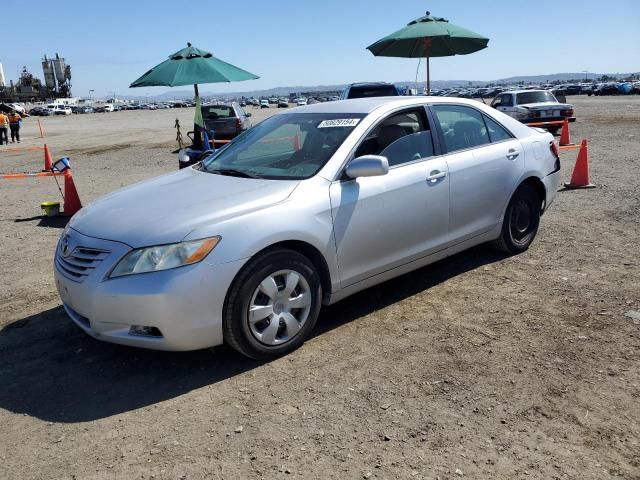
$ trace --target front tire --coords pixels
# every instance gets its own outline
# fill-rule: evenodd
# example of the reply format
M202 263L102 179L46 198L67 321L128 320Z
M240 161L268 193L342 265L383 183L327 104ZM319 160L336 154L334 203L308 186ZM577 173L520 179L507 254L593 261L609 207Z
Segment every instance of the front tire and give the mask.
M228 292L223 311L223 333L225 341L232 347L241 353L253 359L269 359L283 355L299 347L313 330L320 311L322 294L320 278L313 264L304 256L292 250L286 249L277 249L266 252L249 261L237 276Z
M500 237L493 241L493 246L499 250L513 254L518 254L528 249L537 234L542 207L542 200L534 188L527 184L521 184L512 197L507 207L503 221Z

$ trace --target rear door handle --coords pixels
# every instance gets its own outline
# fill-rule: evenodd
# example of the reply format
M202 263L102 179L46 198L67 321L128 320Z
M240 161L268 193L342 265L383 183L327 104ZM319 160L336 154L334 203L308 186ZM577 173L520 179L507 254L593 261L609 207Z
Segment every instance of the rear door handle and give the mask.
M519 152L514 149L510 149L509 148L508 153L506 156L508 160L514 160L519 156Z
M426 180L431 183L435 183L440 179L446 177L447 173L446 171L433 170L427 178Z

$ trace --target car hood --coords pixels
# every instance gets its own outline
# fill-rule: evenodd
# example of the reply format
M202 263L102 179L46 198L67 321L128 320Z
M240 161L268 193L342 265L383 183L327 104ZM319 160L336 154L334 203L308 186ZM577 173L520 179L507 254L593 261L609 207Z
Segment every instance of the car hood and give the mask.
M572 105L562 103L552 102L537 102L539 103L520 104L517 106L524 107L530 109L549 109L550 106L557 109L561 109L572 108Z
M299 181L270 180L243 178L206 173L190 168L147 180L116 191L100 198L78 212L71 220L70 227L88 236L125 243L134 248L182 241L196 228L262 209L283 201L293 192Z

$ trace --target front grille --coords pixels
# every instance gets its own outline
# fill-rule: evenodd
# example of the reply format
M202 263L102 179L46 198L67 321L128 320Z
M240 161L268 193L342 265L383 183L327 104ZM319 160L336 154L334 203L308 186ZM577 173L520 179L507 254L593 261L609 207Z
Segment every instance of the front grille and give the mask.
M106 250L99 249L80 246L76 246L68 256L64 257L59 247L56 253L56 263L60 271L69 278L76 281L81 282L98 266L100 262L106 258L110 252Z

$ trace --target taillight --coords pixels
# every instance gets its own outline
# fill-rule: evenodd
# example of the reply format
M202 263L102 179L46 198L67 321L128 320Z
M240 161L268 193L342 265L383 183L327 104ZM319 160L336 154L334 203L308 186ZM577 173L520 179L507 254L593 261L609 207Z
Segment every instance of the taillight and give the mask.
M566 109L561 111L561 115L567 117L572 117L574 112L573 113L573 109Z

